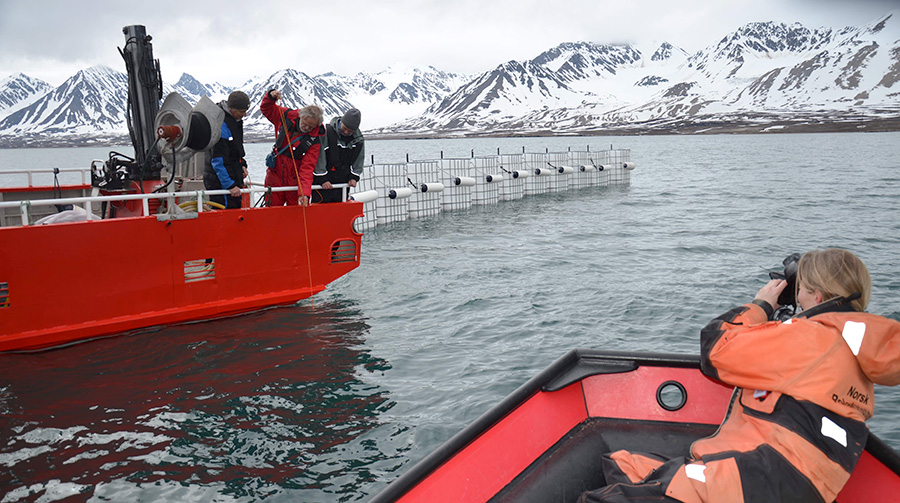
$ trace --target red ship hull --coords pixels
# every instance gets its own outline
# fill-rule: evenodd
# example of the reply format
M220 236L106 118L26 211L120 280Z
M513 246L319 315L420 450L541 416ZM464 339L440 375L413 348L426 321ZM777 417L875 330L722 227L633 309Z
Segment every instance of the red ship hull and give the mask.
M361 235L353 230L353 221L362 215L362 203L350 202L333 204L201 212L196 218L162 221L153 216L46 225L0 228L0 288L0 322L0 351L41 349L150 326L223 316L301 300L323 290L331 282L359 266Z

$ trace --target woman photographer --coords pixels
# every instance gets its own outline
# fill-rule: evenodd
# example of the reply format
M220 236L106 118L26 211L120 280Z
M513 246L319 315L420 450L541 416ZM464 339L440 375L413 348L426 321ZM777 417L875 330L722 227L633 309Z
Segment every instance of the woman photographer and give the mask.
M711 321L701 332L701 368L705 375L736 387L729 410L715 435L693 442L690 457L667 460L657 456L620 451L604 456L605 487L582 495L580 502L679 501L688 503L718 501L832 502L849 478L865 446L868 430L864 422L874 414L873 384L892 385L900 384L900 322L864 312L872 290L868 270L859 258L844 249L810 251L799 260L795 294L802 313L784 322L769 320L788 281L775 278L761 288L752 302L733 309Z

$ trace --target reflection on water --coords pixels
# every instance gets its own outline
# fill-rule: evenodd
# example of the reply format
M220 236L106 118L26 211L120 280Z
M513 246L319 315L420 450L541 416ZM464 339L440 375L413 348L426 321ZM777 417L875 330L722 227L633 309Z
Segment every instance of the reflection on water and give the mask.
M365 473L378 454L356 440L376 425L378 414L393 406L380 388L361 382L360 374L387 371L389 365L359 348L369 328L363 315L349 303L336 302L274 309L205 323L183 325L85 343L49 352L0 356L0 410L3 414L0 431L0 486L9 492L2 501L31 500L41 493L48 501L70 493L122 500L161 498L200 497L208 490L240 500L290 493L291 489L316 489L336 500L334 493L353 493L356 485L372 478Z

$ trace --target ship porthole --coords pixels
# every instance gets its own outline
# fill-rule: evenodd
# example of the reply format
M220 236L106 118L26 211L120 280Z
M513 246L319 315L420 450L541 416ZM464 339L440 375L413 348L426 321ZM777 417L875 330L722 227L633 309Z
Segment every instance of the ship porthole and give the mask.
M670 381L663 382L658 388L656 395L658 404L664 409L668 411L676 411L680 409L686 404L687 396L686 390L682 384L676 381Z

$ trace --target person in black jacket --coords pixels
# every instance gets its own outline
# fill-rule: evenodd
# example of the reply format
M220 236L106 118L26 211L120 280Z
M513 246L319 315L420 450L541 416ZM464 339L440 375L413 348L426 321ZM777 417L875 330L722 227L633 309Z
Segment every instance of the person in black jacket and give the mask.
M355 187L362 173L365 154L364 149L364 138L359 128L361 117L360 111L353 107L341 117L334 117L326 127L326 160L325 171L315 171L314 176L314 184L319 185L323 188L313 192L312 203L342 202L344 188L333 188L333 184L346 183L351 188Z
M234 91L229 96L227 100L220 102L219 106L224 110L225 115L221 128L220 140L212 148L210 161L206 166L204 172L204 185L207 190L215 190L226 189L231 192L227 195L210 196L210 200L223 206L227 209L237 209L241 207L241 194L240 189L244 187L244 178L248 175L247 164L244 158L243 133L242 119L247 113L250 103L249 97L243 91Z

